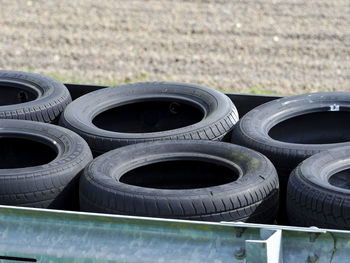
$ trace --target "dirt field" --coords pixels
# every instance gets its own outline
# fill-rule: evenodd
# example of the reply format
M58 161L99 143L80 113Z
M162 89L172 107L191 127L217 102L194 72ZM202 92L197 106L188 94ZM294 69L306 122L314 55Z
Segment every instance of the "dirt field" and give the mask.
M62 81L109 84L126 82L167 80L200 83L229 92L271 93L290 94L324 90L350 90L350 0L269 0L246 0L242 1L224 0L211 1L207 0L172 1L166 0L130 1L103 0L105 1L83 0L39 1L1 0L0 17L0 69L6 69L30 71L50 75Z

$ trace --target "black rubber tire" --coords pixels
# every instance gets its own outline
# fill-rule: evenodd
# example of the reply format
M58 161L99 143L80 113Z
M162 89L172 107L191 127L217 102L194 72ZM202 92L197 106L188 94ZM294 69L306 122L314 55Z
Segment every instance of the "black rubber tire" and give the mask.
M220 140L231 130L233 126L238 120L238 113L232 101L224 94L213 89L198 85L181 83L153 82L146 83L136 83L107 88L92 92L77 99L68 106L62 115L60 120L60 124L80 134L88 143L94 153L100 154L119 147L131 144L150 141L161 140L195 139L216 140ZM134 102L140 102L162 100L166 99L171 100L184 100L189 104L194 105L205 112L204 118L198 122L184 127L156 132L144 132L140 133L136 132L117 132L99 128L92 123L93 118L102 112L120 105L132 104Z
M49 77L37 74L14 71L0 71L0 89L1 93L0 104L0 119L22 119L50 123L55 123L65 108L71 101L71 97L67 88L61 83ZM29 96L32 100L27 101Z
M85 169L80 181L80 206L83 211L110 213L114 214L171 218L206 221L237 221L267 223L272 223L278 210L278 203L279 185L276 171L271 162L263 155L247 148L227 143L201 140L189 141L179 140L177 141L159 141L132 145L114 150L104 154L93 160ZM223 184L208 187L185 189L169 189L169 185L164 185L166 189L138 186L121 182L121 178L127 172L151 164L176 160L194 160L205 161L223 165L237 171L241 170L240 175L237 180ZM148 179L141 178L144 182ZM181 171L180 175L187 171ZM164 178L162 173L160 179ZM153 174L152 169L149 174Z
M302 161L314 154L333 147L344 145L350 145L349 142L326 144L319 144L315 143L311 144L294 143L277 140L270 137L269 132L272 127L288 119L310 113L330 111L336 104L338 112L350 107L350 93L346 92L331 92L329 93L318 93L301 95L282 98L266 103L255 108L242 117L232 131L232 143L238 144L259 151L268 157L277 169L280 181L281 193L285 192L289 176L292 170ZM295 131L301 127L295 127L295 129L285 129L284 134L294 136ZM323 131L320 128L317 132L313 132L310 136L314 136L321 135ZM345 119L340 122L347 124L349 119ZM318 118L319 123L324 123L324 120ZM347 129L342 132L350 134ZM328 129L332 129L332 125L328 125Z
M341 171L347 171L340 182L346 182L347 187L349 187L349 181L350 175L348 170L350 166L350 145L321 152L307 159L299 165L292 173L289 180L287 193L287 208L289 221L292 225L303 226L315 226L323 228L340 229L350 229L350 188L346 188L329 183L331 176Z
M25 156L29 152L34 152L38 149L29 149L25 147L10 157L7 152L11 149L11 145L6 146L8 150L2 149L2 156L7 162L6 166L2 162L0 172L0 205L7 205L46 208L69 209L76 209L79 203L77 179L79 174L83 169L92 159L92 154L86 142L79 136L73 132L64 128L49 124L22 120L12 120L0 119L0 146L3 148L5 143L5 138L28 140L44 144L51 148L55 153L52 161L40 165L36 165L28 167L9 167L9 163L13 162L16 165L23 165L17 159L20 155L24 156L25 162L30 161L33 156Z

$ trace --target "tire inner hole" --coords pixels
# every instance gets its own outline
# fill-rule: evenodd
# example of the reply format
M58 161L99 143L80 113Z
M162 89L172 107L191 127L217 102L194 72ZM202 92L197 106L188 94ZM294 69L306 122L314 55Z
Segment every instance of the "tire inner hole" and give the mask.
M92 121L94 125L102 129L116 132L131 133L141 133L158 132L180 128L194 124L200 121L204 118L204 111L195 104L190 104L190 103L178 100L154 100L150 101L136 102L112 108L97 115Z
M346 169L346 170L341 171L332 175L329 179L329 183L334 186L350 190L350 169Z
M269 134L270 137L276 140L290 143L309 144L321 144L338 143L350 141L350 112L346 111L329 111L325 112L318 112L305 114L291 118L279 123L270 129Z
M45 143L35 140L13 137L0 137L0 169L8 169L30 167L47 164L48 163L55 159L58 153L54 146L50 147Z
M207 161L189 160L174 160L170 161L159 162L139 167L128 172L121 176L120 182L131 185L149 188L164 189L192 189L216 186L226 184L234 181L238 179L239 173L236 169L227 167L227 166Z
M35 100L38 96L37 92L34 90L30 90L30 88L28 87L20 87L22 86L14 83L12 84L8 82L4 83L0 82L0 106L4 106L8 105L17 104L23 103Z

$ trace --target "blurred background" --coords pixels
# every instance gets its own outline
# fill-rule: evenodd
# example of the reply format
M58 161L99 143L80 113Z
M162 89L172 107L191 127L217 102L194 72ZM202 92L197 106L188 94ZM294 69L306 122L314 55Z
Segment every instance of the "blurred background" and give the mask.
M126 1L106 0L102 1L84 0L41 1L29 0L0 0L0 69L25 71L45 74L64 82L101 84L105 85L144 81L177 81L199 83L227 92L239 92L261 94L293 94L319 91L350 90L350 0L246 0L242 1L224 0L209 1L201 0L176 1L162 0L150 0Z

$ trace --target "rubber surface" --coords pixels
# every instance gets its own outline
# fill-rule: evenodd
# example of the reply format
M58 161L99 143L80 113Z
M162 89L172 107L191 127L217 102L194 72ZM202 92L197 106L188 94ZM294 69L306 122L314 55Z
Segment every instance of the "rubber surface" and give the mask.
M2 119L0 122L0 138L22 138L43 143L54 149L57 153L55 158L51 162L41 165L22 168L4 169L0 169L0 205L8 205L46 208L69 209L76 209L77 191L77 179L80 172L92 159L92 154L86 142L78 135L64 128L48 124L22 120L8 120ZM2 141L0 139L0 148ZM23 149L24 152L29 149ZM30 159L31 155L26 157Z
M321 112L328 112L337 116L338 112L347 111L350 107L350 92L331 92L329 93L318 93L301 95L282 98L269 102L257 107L246 114L235 126L232 133L232 142L241 145L257 150L267 156L275 166L279 174L281 187L286 186L290 172L302 161L314 154L333 147L350 145L350 142L332 143L295 143L273 139L268 132L275 126L282 122L295 117L312 113ZM292 128L281 129L285 137L289 137L294 136L295 131L299 130L303 127L295 126ZM311 137L320 135L327 136L323 131L317 130L312 134L307 134ZM343 118L336 121L339 123L348 123L348 118ZM343 134L349 134L350 130L339 130L334 132L338 132ZM328 128L331 130L332 126L328 124ZM315 120L322 123L322 119ZM331 136L330 130L327 135ZM315 119L309 119L310 122ZM305 130L303 137L307 132ZM348 129L349 125L344 128Z
M111 87L92 92L77 99L67 107L61 117L60 124L76 132L86 139L93 152L98 153L102 153L123 146L136 143L159 140L187 140L191 139L196 140L220 140L231 130L233 126L238 120L238 113L233 103L227 96L220 92L213 89L198 85L193 84L157 82L142 83L128 84L115 87ZM99 114L112 108L136 102L154 101L174 100L175 101L180 100L201 109L204 114L203 119L193 124L184 127L156 132L140 132L142 133L118 132L112 131L99 128L92 123L93 119ZM147 111L146 107L143 111Z
M346 187L332 184L330 178L339 172L350 169L350 145L321 152L307 159L298 166L292 173L289 180L287 194L287 208L289 221L292 225L305 226L315 226L324 228L341 229L350 229L350 189ZM350 174L343 174L344 181L349 182Z
M97 157L85 169L80 181L80 204L83 211L97 212L129 215L211 221L238 221L268 223L272 223L277 212L279 187L276 171L271 162L263 155L247 148L227 143L201 140L191 141L178 140L180 141L162 141L132 145L114 150ZM234 171L240 171L238 179L229 183L210 187L186 189L163 189L137 186L120 182L123 175L139 167L160 162L173 161L176 160L187 160L208 161L228 167ZM170 171L163 173L164 177L169 176ZM180 172L186 174L186 169ZM221 176L219 173L214 176Z
M6 93L2 92L2 87L7 88L12 87L22 91L17 96L18 100L15 104L3 105L0 106L0 119L23 119L35 121L51 123L52 122L56 122L61 113L71 101L71 97L66 87L61 83L51 78L38 74L15 71L0 71L0 92L2 93L0 101L9 101L9 99L5 98ZM33 97L35 100L26 101L28 96Z

